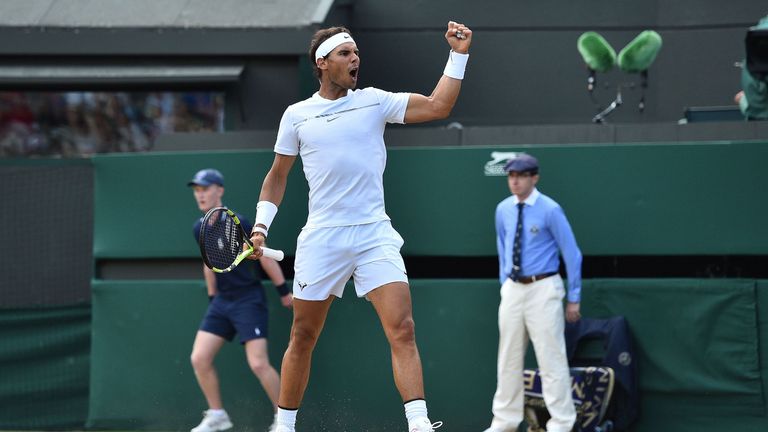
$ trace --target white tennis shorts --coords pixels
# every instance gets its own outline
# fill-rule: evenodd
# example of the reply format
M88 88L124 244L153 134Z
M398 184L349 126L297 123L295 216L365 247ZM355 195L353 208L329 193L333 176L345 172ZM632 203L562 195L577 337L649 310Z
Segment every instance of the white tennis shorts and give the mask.
M295 263L295 274L293 284L293 297L304 300L321 301L326 299L331 295L341 298L347 281L353 277L357 297L363 297L374 289L391 282L409 282L400 250L404 242L402 238L392 226L389 220L367 224L336 227L303 229L298 238Z

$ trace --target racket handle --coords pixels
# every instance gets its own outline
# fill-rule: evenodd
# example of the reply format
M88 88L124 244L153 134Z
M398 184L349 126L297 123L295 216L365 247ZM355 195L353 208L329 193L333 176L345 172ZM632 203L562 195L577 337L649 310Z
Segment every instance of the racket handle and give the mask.
M284 257L284 253L282 250L278 250L265 247L262 247L262 252L265 257L271 258L277 261L282 261Z

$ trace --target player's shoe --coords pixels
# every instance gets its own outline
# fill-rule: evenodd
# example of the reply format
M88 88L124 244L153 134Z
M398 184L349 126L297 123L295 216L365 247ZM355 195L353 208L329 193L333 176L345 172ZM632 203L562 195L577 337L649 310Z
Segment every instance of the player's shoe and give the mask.
M213 414L211 410L207 410L203 412L204 417L201 423L190 431L193 432L214 432L227 430L233 427L233 425L225 411L223 414Z
M426 417L421 417L409 422L408 427L408 432L432 432L436 429L441 427L443 423L440 421L433 423Z
M287 428L282 429L278 429L279 426L277 421L277 417L275 416L273 423L269 426L268 432L277 432L281 431L286 432L284 431L292 432L294 432Z

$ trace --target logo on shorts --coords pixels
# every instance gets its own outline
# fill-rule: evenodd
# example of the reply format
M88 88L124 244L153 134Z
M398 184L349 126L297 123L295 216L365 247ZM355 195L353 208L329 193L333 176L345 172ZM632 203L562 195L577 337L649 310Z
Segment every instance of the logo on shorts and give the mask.
M303 290L308 284L305 282L298 281L297 283L300 289L303 291Z
M491 160L485 163L484 168L484 176L506 176L506 172L504 170L505 165L509 160L517 157L518 153L514 152L501 152L495 151L491 153Z
M259 328L257 326L254 331L255 331L256 336L260 336L261 334L261 332Z
M619 355L618 360L620 365L626 366L630 365L632 361L631 356L628 352L621 352Z

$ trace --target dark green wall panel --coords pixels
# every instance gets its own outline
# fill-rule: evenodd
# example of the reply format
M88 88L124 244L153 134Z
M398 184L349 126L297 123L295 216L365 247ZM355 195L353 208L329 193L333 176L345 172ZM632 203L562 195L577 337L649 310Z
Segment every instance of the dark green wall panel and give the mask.
M541 163L540 190L556 199L564 208L584 253L590 255L759 254L768 252L768 226L761 221L767 203L757 198L768 181L768 172L761 167L768 162L768 146L757 144L723 144L705 145L545 146L508 148L416 149L390 150L386 187L389 213L406 241L406 253L418 255L496 255L493 219L496 204L509 194L505 178L483 176L483 165L491 160L490 151L524 150L538 157Z
M608 279L584 281L584 316L598 318L616 315L626 316L635 341L641 392L641 417L634 431L686 430L692 419L708 418L707 422L696 420L700 430L720 431L735 423L745 430L758 430L767 421L764 388L768 360L758 354L768 342L758 328L765 325L766 282L746 280ZM145 281L123 282L98 281L94 283L93 344L89 428L184 430L197 422L204 405L188 360L194 333L205 307L205 295L200 281ZM412 287L417 336L424 368L427 397L433 420L443 420L453 430L481 430L488 425L496 373L498 283L494 280L413 280ZM348 430L391 431L405 427L400 400L393 383L388 347L372 307L348 286L345 298L335 301L314 355L309 388L304 399L298 425L311 431ZM241 348L229 343L216 363L222 377L224 401L237 425L257 429L268 426L270 417L268 400L246 366ZM291 313L280 308L272 291L268 290L271 312L270 359L277 368L287 342Z
M556 199L565 209L583 252L588 255L715 255L768 253L768 224L763 223L768 201L759 199L768 180L768 146L760 143L714 143L706 144L436 148L390 148L385 184L388 213L405 240L405 255L492 256L496 254L493 218L496 204L510 194L504 177L485 176L484 167L491 159L491 152L528 151L541 161L540 190ZM96 258L191 257L198 255L191 233L192 222L199 215L186 182L197 169L210 166L221 168L227 180L225 203L251 218L263 179L274 157L271 151L219 152L100 156L94 158L96 178L94 254ZM307 189L300 162L292 170L287 193L271 233L270 244L293 254L296 237L307 215Z
M272 163L273 153L266 151L243 151L239 152L173 153L155 153L140 155L120 154L94 157L95 173L95 196L94 257L99 258L165 257L199 256L199 249L195 243L192 231L194 221L201 216L187 183L199 169L211 167L219 169L225 176L224 204L249 218L253 217L263 179ZM272 231L270 244L289 250L294 250L295 239L307 213L305 180L297 162L289 184L288 195L293 198L281 206L279 220L284 229Z
M594 317L625 316L632 330L639 362L643 365L641 387L643 391L665 394L673 393L730 396L730 405L744 407L748 405L762 413L763 407L759 352L756 342L759 338L757 316L755 280L695 279L594 279L586 282L584 314Z
M189 359L194 338L208 301L202 281L143 281L137 282L93 281L93 333L91 383L88 428L120 428L132 430L184 430L195 426L201 419L200 413L207 408L203 397L197 385ZM239 343L225 345L216 362L220 375L223 399L235 422L257 426L262 423L265 430L271 422L271 404L247 365L244 352ZM278 365L287 340L287 331L290 320L289 312L273 308L271 318L270 356L274 365Z

